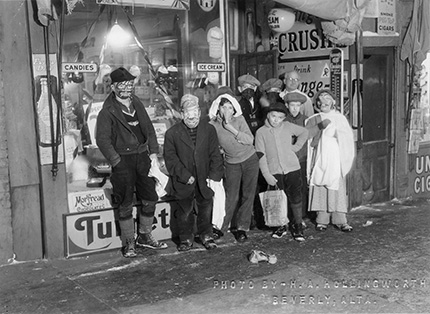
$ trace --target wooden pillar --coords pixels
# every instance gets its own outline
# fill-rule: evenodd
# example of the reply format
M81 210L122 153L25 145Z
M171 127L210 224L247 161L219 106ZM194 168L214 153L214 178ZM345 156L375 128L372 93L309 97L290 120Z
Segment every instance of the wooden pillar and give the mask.
M9 175L10 197L12 236L9 235L13 242L12 250L19 261L39 259L45 257L62 257L64 253L63 240L63 228L62 215L67 212L67 201L66 184L64 164L60 164L57 177L53 181L50 165L40 166L39 155L37 141L34 90L31 55L35 53L44 53L43 38L43 28L33 20L37 15L34 9L35 2L28 0L2 0L0 4L0 54L1 58L0 67L2 74L0 78L0 90L3 85L5 110ZM5 240L0 232L0 264L6 264L2 252L9 249L2 247ZM0 227L4 228L3 224L8 224L2 218ZM0 98L0 106L3 99Z
M31 74L29 70L31 66L29 56L29 41L27 27L26 1L0 1L1 23L1 33L0 42L3 65L3 80L7 137L8 149L11 199L13 251L17 260L31 260L41 258L43 255L39 181L39 172L35 130L32 85Z
M40 186L41 220L44 258L56 258L64 256L63 214L68 213L66 173L64 161L59 160L57 172L55 176L53 176L51 164L41 165L40 159L38 162L39 169ZM37 8L28 0L29 17L28 21L29 25L30 51L30 55L37 54L45 54L43 26L40 25L37 19ZM51 21L47 32L49 39L49 53L57 55L57 63L61 62L58 58L58 41L60 25L58 21L54 22ZM31 63L29 69L34 68ZM36 100L32 100L33 106ZM29 78L33 81L33 77ZM59 149L63 149L62 145ZM36 145L37 150L39 145Z
M4 264L13 257L12 215L11 207L10 194L9 165L9 157L7 135L6 103L4 85L5 74L4 65L4 56L0 51L0 264ZM1 17L1 12L0 14L0 29L4 29L4 22ZM4 37L0 35L0 47L4 47ZM0 11L2 6L0 2Z

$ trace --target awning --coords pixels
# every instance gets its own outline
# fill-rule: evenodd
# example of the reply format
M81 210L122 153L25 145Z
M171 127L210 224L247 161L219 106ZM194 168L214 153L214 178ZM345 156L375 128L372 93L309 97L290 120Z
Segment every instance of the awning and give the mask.
M400 57L403 61L407 60L411 66L421 67L422 62L426 59L426 55L430 48L430 0L415 0L412 16L402 44Z
M335 44L344 45L352 45L355 41L355 34L361 27L361 23L364 16L365 9L370 0L360 0L358 7L355 0L328 0L324 1L318 0L275 0L275 2L285 5L293 9L307 13L320 18L323 31L326 37Z
M331 20L335 20L347 18L350 14L350 10L354 5L354 0L330 0L326 1L316 0L274 0L279 3L300 11L316 16L322 19Z

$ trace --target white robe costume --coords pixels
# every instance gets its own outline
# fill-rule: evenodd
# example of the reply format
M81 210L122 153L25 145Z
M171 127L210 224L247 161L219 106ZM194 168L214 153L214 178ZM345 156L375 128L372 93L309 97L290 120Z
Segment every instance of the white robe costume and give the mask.
M305 122L316 125L317 116L321 116L321 120L329 119L331 122L326 128L321 131L317 146L313 147L310 144L312 139L309 140L308 149L307 172L310 187L309 200L309 210L314 211L341 212L347 212L347 203L345 183L345 178L352 166L355 155L355 148L352 128L350 126L346 118L339 112L333 110L328 113L319 113L312 116Z

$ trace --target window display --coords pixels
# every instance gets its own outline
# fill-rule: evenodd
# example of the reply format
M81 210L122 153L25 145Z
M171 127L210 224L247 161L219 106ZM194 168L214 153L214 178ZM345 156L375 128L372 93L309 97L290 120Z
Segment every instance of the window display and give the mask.
M162 151L165 131L180 118L177 104L179 93L183 93L181 74L179 70L178 47L180 40L176 22L184 19L186 12L177 10L135 8L132 15L127 9L114 6L97 6L93 3L89 3L89 7L82 8L76 7L71 15L65 18L65 38L63 63L85 64L95 64L97 71L85 71L85 67L77 67L80 71L63 73L64 95L64 107L66 155L66 168L70 193L80 193L84 190L95 188L110 189L109 177L112 169L96 145L95 132L97 117L107 96L111 93L110 73L118 67L123 67L136 77L132 85L134 97L138 97L144 105L157 133L157 139L160 146L160 164L163 170ZM90 207L85 210L94 210L100 207ZM83 22L85 27L81 27ZM90 27L86 27L90 23Z
M201 106L206 107L220 82L221 72L202 72L194 67L199 62L220 62L225 55L225 45L218 43L216 54L214 49L210 50L211 41L194 36L195 28L210 35L214 33L217 41L223 40L223 33L219 24L219 6L208 12L191 17L189 10L198 10L203 12L201 7L191 5L175 8L167 6L121 6L93 0L85 0L84 5L77 4L65 19L63 51L63 65L67 64L77 71L64 71L62 76L64 90L63 103L65 159L68 182L69 206L76 207L72 203L81 201L84 194L87 201L93 199L91 194L109 195L111 167L98 148L95 139L97 117L107 96L111 93L111 84L110 73L119 67L123 67L136 77L133 83L133 94L143 103L156 131L157 141L160 147L159 160L162 172L167 174L162 157L165 132L180 119L179 100L182 95L191 92L200 98ZM85 204L84 211L100 209L99 204ZM202 19L204 14L209 14L210 18ZM202 107L202 114L207 111Z

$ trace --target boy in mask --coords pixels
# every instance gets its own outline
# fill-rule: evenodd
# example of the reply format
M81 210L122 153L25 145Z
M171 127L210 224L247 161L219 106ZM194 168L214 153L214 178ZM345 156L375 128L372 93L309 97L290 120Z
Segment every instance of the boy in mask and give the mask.
M249 74L245 74L238 78L238 89L241 94L241 97L239 101L242 110L242 114L244 117L253 135L255 135L257 130L263 123L263 113L261 105L259 101L258 90L260 83L256 78Z
M223 176L223 161L220 153L216 129L208 123L207 119L200 119L201 115L198 97L187 93L180 100L182 120L166 131L164 145L164 156L166 167L169 173L171 185L167 189L168 194L175 198L175 215L178 224L179 240L178 251L187 251L192 248L194 236L194 202L197 208L197 232L200 240L204 247L209 250L216 248L217 246L213 239L212 224L212 201L214 193L208 185L208 180L220 181Z
M158 196L156 192L154 179L148 176L152 161L158 163L157 155L159 148L155 132L151 121L143 105L138 98L133 95L135 77L121 66L110 74L112 91L105 101L102 109L97 117L96 140L99 149L112 166L111 182L113 187L113 200L118 209L124 257L136 257L135 245L148 248L157 249L167 248L167 244L155 240L151 233L155 209L155 205L158 200ZM137 198L143 203L138 212L139 218L138 239L134 240L134 224L132 215L133 201L133 194L136 189Z

